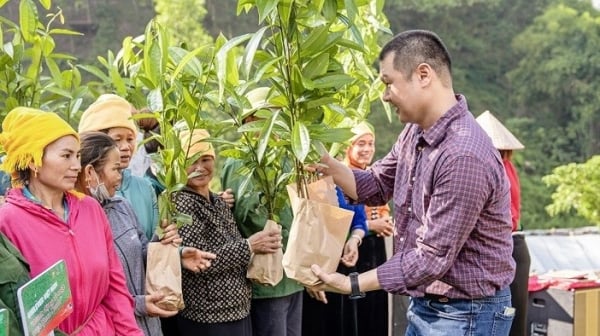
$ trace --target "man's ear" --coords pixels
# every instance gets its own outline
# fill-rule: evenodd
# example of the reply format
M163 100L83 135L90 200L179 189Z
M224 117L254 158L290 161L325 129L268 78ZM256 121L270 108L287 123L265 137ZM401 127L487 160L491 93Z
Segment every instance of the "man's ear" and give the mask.
M432 79L434 72L434 71L429 64L425 63L421 63L416 67L415 71L417 78L417 79L421 84L423 86L429 85Z

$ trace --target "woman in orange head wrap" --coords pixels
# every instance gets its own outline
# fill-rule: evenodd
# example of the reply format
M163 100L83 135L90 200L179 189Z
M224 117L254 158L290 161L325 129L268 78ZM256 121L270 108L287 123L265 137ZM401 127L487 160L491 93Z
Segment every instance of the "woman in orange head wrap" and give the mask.
M365 206L365 212L367 216L367 226L369 231L365 236L359 248L359 258L355 268L360 273L373 269L382 264L387 260L384 237L393 235L393 224L388 204L379 206ZM365 298L357 301L358 309L358 335L386 336L388 332L388 295L385 291L380 290L368 292ZM375 150L375 136L370 126L365 123L360 123L352 129L355 135L350 139L350 145L346 151L345 164L352 169L367 169L373 158Z

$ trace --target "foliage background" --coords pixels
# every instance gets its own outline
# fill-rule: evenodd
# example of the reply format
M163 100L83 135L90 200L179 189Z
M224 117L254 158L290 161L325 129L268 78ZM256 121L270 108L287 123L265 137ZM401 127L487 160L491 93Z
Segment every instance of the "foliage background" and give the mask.
M526 150L516 153L515 160L522 182L522 222L526 228L576 227L596 223L594 215L589 215L589 204L597 204L598 193L580 192L597 179L597 174L582 173L580 169L559 169L549 178L542 180L544 176L552 174L555 168L566 164L587 162L582 169L598 170L598 160L590 160L600 153L599 83L595 79L599 75L600 13L592 8L589 1L531 0L397 0L387 1L384 10L393 32L414 28L423 28L438 32L452 53L455 91L466 94L472 112L476 116L489 109L514 132L526 146ZM155 14L155 8L164 8L171 0L54 0L63 8L66 20L65 27L85 33L82 37L56 36L56 51L77 55L79 62L99 65L97 55L110 60L107 50L120 50L124 37L141 35L147 23ZM228 38L257 30L257 13L235 16L236 0L204 0L206 13L200 25L189 23L181 28L180 36L201 36L187 42L193 49L201 41L210 41L221 33ZM393 116L391 121L379 107L375 106L369 118L377 131L377 157L384 156L403 127ZM165 21L189 17L189 8L166 9L161 15ZM1 9L0 15L13 20L17 18L19 1L12 0ZM553 199L552 194L561 183L572 186L557 193ZM550 217L545 208L554 202L554 216ZM83 101L80 106L86 107L90 96L80 93ZM193 7L201 6L202 0L190 1ZM59 62L62 69L68 68L68 60ZM82 71L83 83L91 76ZM3 44L10 38L5 34ZM208 39L202 38L204 30Z

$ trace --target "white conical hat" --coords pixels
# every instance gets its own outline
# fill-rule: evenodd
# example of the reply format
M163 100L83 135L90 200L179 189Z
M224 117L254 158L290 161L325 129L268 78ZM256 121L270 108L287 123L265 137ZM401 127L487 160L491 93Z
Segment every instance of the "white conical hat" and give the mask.
M524 149L524 145L497 119L489 111L485 111L475 119L479 124L490 137L494 146L499 150L517 150Z

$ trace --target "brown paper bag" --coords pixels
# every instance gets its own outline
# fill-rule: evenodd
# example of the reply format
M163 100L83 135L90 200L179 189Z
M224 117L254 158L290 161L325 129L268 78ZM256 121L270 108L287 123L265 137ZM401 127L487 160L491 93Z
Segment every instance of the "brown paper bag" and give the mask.
M148 243L146 281L146 290L147 294L160 293L165 297L156 304L161 308L170 311L179 310L184 308L181 280L182 276L180 257L178 247L171 245L165 245L158 242Z
M246 277L255 282L266 285L275 286L283 279L283 268L282 264L283 252L280 247L277 252L270 254L255 254L253 255L248 268ZM274 221L268 220L263 230L278 229L281 233L281 227Z
M339 206L338 200L337 198L336 187L331 176L328 176L311 183L307 186L309 198L311 200L335 206ZM287 185L287 189L293 211L295 212L298 206L298 201L300 198L296 189L296 184Z
M287 276L307 286L312 286L317 284L321 281L314 275L311 269L311 264L317 264L326 272L334 272L338 267L347 235L355 212L339 208L335 191L335 186L332 180L323 179L309 185L309 199L299 198L293 185L288 186L288 192L294 213L294 217L285 253L283 257L283 267ZM334 205L330 204L335 200Z

